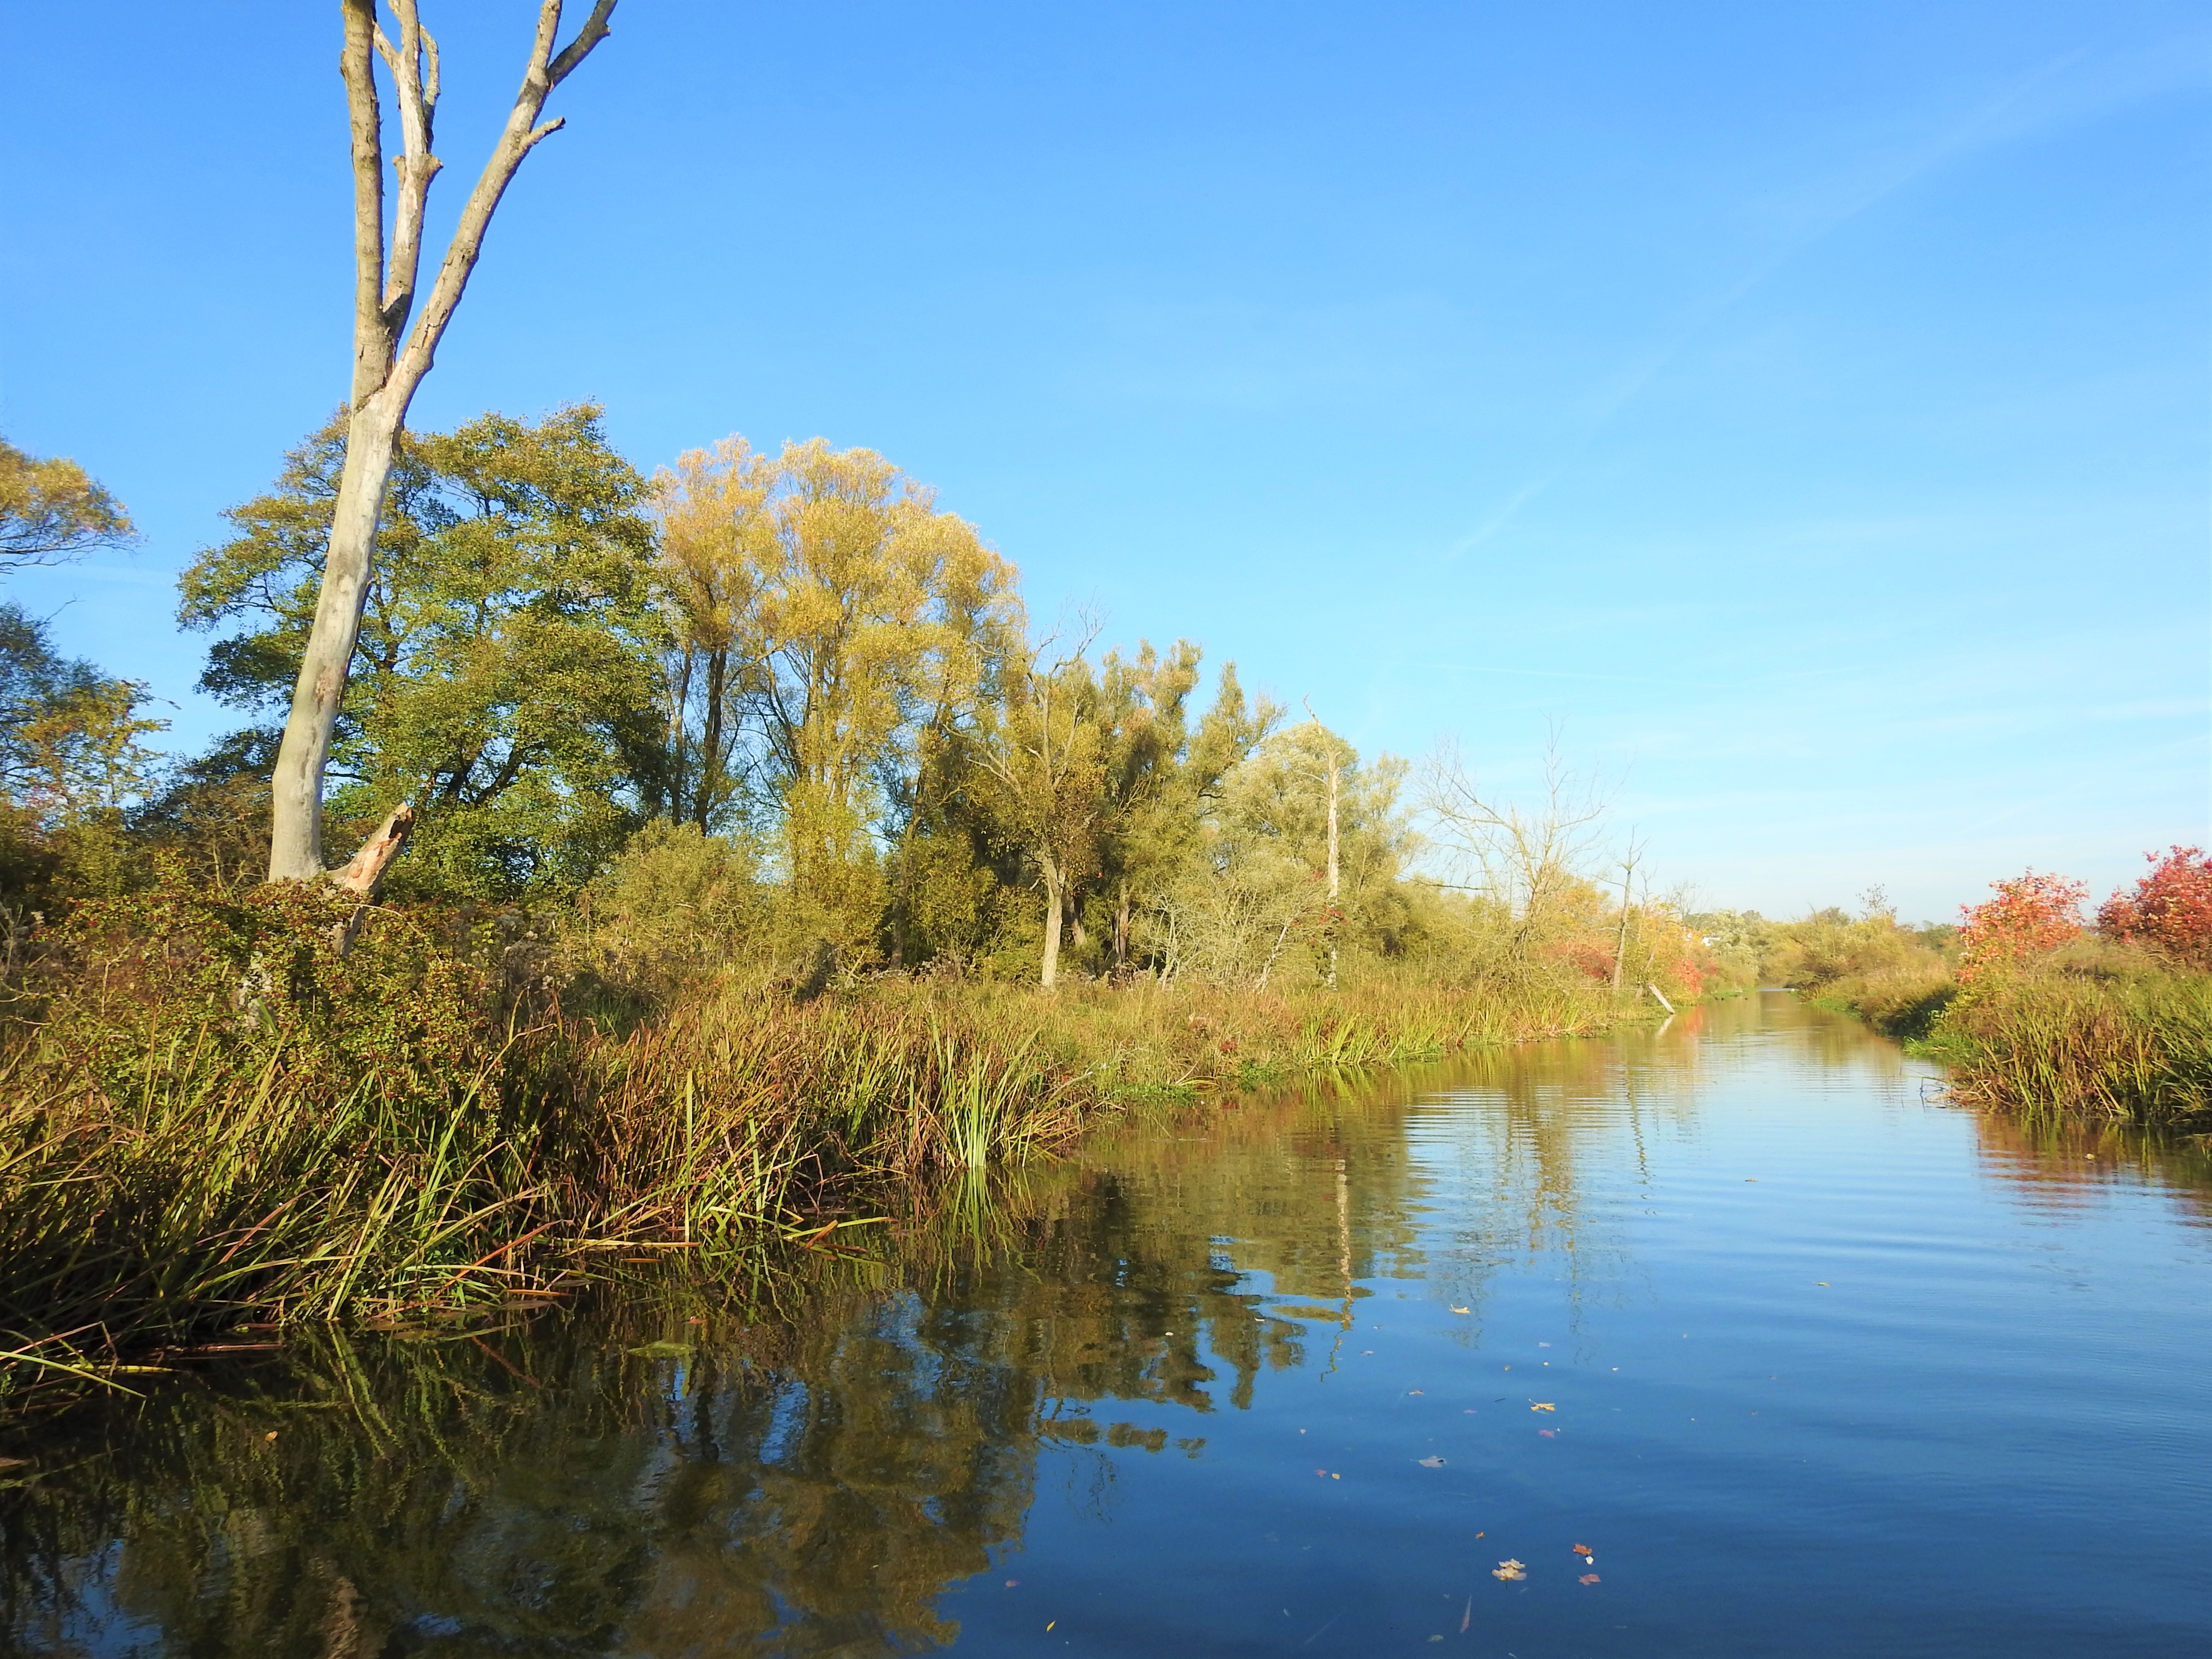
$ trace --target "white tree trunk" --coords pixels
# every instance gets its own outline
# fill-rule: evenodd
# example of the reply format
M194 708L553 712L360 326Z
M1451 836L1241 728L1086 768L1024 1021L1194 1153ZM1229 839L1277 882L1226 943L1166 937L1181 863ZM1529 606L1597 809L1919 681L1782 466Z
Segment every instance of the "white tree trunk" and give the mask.
M525 155L562 123L537 124L545 98L605 36L616 0L596 0L586 22L566 48L556 52L562 0L540 0L534 41L520 92L483 171L468 198L430 293L403 348L398 342L415 306L425 198L441 164L430 150L440 83L436 44L419 21L417 0L390 0L400 29L397 46L379 28L377 0L339 0L345 35L340 65L349 96L356 216L355 361L346 454L316 610L272 776L270 881L323 878L322 781L374 569L374 542L386 484L409 404L460 301L494 211ZM400 188L388 261L383 215L383 132L374 64L383 58L398 97L403 148L393 161ZM398 847L392 842L373 862L379 875Z
M272 834L269 879L313 880L325 873L322 847L322 781L368 592L379 517L398 436L398 422L384 397L372 398L349 422L346 456L327 550L316 614L295 686L272 781Z

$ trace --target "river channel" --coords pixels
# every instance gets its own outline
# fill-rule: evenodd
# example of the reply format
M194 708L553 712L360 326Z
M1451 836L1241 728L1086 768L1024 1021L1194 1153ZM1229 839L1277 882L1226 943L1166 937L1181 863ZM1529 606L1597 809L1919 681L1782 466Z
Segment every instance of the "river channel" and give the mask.
M0 1436L0 1644L36 1656L483 1656L1273 1655L2171 1656L2212 1651L2212 1178L2203 1149L2090 1129L2039 1132L1947 1104L1937 1073L1850 1022L1771 992L1689 1011L1664 1027L1133 1118L1066 1160L942 1194L924 1211L734 1289L658 1277L474 1329L309 1339L209 1360L147 1393Z

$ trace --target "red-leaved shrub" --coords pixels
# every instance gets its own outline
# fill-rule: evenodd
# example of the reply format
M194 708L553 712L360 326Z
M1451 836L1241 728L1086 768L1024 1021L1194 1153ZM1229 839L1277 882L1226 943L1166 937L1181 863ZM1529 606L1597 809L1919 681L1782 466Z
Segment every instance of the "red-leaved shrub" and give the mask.
M2098 912L2097 926L2106 935L2146 945L2188 966L2212 971L2212 860L2199 848L2174 846L2164 855L2145 854L2152 871L2138 881L2133 893L2116 892Z
M2078 911L2088 891L2085 884L2029 871L2018 878L1990 884L1998 897L1962 908L1959 939L1961 953L1958 978L1967 984L1989 969L2017 964L2078 939L2082 930Z

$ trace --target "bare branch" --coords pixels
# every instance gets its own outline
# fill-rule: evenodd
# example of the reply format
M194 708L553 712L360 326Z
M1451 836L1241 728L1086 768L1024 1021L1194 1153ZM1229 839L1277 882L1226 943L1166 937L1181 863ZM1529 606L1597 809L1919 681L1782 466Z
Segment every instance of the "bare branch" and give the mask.
M575 39L550 64L548 74L550 86L557 86L610 32L608 22L617 0L597 0L591 15Z
M373 898L386 870L398 855L411 831L416 816L412 806L404 803L395 807L347 864L331 872L328 878L335 885L368 898Z
M380 32L377 44L395 80L401 112L403 153L394 164L401 184L391 254L382 294L382 310L387 326L395 336L404 328L413 307L417 282L428 191L441 162L431 153L435 95L424 82L425 33L421 26L416 0L392 0L401 25L400 43L395 50Z
M438 343L458 304L482 249L483 238L501 197L528 150L561 125L558 118L541 128L538 119L553 83L571 70L608 32L605 22L617 0L599 0L585 28L559 58L560 76L551 75L547 65L561 13L561 0L543 0L531 58L506 125L464 208L447 253L412 332L395 367L393 378L410 392L432 364Z
M546 78L552 57L562 8L562 0L541 0L537 31L525 78L526 94L532 84L540 84L539 97L550 89L550 81Z
M374 57L379 33L374 0L342 0L344 31L340 67L348 94L354 187L356 279L355 350L351 403L356 407L383 386L390 368L394 331L385 322L381 298L384 274L383 173L380 106L374 74Z

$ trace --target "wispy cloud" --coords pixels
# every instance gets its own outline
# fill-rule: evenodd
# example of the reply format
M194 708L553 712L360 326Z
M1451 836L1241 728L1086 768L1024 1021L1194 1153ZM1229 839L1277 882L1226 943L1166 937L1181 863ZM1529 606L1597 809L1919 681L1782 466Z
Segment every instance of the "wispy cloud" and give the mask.
M1808 184L1795 194L1796 226L1736 276L1687 308L1658 343L1634 357L1594 392L1557 458L1540 469L1438 556L1437 567L1449 566L1502 533L1530 506L1572 473L1597 438L1710 325L1806 252L1917 180L1974 152L2095 117L2121 106L2203 85L2212 76L2207 67L2203 40L2193 37L2142 52L2092 58L2083 51L2063 55L2026 73L1999 94L1903 149L1865 154L1848 171L1821 185Z

